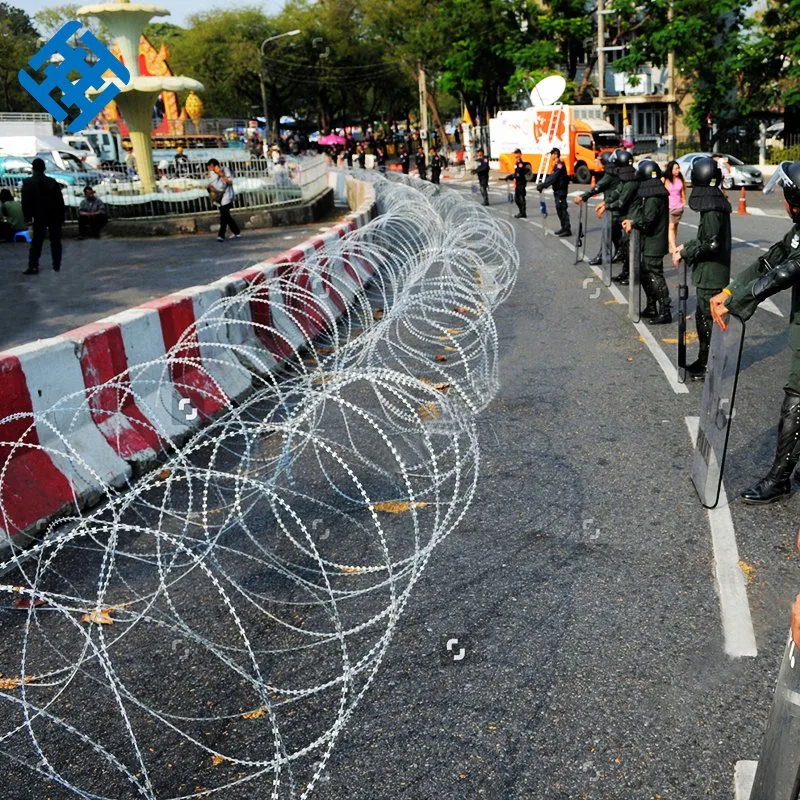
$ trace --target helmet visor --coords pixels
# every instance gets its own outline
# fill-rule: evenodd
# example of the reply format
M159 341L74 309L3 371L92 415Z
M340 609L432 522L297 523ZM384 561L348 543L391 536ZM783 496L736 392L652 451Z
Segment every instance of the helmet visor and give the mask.
M778 167L773 175L763 189L765 195L770 193L779 187L793 186L794 185L787 172L788 168L793 162L789 161L783 161Z

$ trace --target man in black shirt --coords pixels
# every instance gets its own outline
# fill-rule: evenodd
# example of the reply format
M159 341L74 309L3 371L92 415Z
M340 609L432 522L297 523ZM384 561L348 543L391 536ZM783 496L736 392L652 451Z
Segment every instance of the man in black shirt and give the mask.
M32 223L33 233L31 246L29 251L28 268L22 273L28 275L39 273L39 261L45 236L49 232L53 270L60 271L62 255L61 237L65 206L61 188L55 180L45 175L45 163L40 157L32 160L33 175L23 181L21 195L23 213L28 224Z
M540 193L548 187L552 186L556 211L562 228L556 232L556 236L563 237L572 237L571 225L568 212L567 195L569 184L569 178L566 166L562 160L559 148L553 148L549 153L556 156L556 162L551 173L545 180L537 185L537 189Z
M481 195L483 199L483 205L489 206L488 192L488 188L490 169L489 159L485 157L482 149L477 150L477 159L476 166L471 172L477 175L479 183Z
M516 159L514 172L505 178L506 181L514 180L514 200L519 210L514 218L527 218L526 209L526 193L527 173L528 169L526 163L522 160L521 149L515 149L514 154Z

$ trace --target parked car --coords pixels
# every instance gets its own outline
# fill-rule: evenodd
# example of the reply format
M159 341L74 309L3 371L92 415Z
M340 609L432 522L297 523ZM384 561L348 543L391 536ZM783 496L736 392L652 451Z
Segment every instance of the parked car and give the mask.
M757 167L748 165L731 155L721 154L728 162L730 169L733 187L755 187L762 188L764 184L763 175ZM708 152L695 152L681 156L677 161L686 180L688 185L691 185L690 167L693 160L699 157L711 157L712 153Z
M32 167L30 161L21 157L4 155L0 157L0 188L7 188L14 189L20 187L23 180L32 174Z
M87 169L81 160L69 153L62 151L38 151L35 156L45 161L46 173L60 182L70 185L84 186L97 184L111 180L115 178L113 173L96 170Z

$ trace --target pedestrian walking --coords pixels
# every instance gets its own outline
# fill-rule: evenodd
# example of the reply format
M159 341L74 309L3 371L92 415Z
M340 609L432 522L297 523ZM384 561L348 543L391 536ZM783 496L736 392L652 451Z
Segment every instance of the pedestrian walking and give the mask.
M695 238L677 247L673 253L673 263L677 267L682 257L692 269L692 282L695 287L697 299L695 318L699 346L698 359L686 367L686 373L694 380L704 380L711 340L712 320L710 305L711 299L719 294L730 282L731 252L732 245L730 216L732 210L729 202L720 188L722 177L720 170L713 160L707 157L694 159L691 168L692 190L689 202L690 209L700 213L700 221Z
M17 233L27 231L27 226L21 204L15 200L9 189L5 188L0 191L0 241L13 243Z
M220 219L220 224L217 241L224 242L227 227L229 226L235 238L240 238L240 229L230 212L235 198L233 183L230 171L222 167L217 159L211 159L206 163L209 171L209 178L208 188L214 202L219 205Z
M555 235L559 237L572 237L570 218L568 213L567 196L569 185L569 177L566 166L561 159L560 149L555 147L550 150L550 155L556 155L556 162L551 172L545 180L537 185L537 190L540 194L544 189L552 187L556 210L561 226Z
M38 274L40 258L45 236L49 234L53 271L60 271L62 256L62 247L61 238L65 207L61 188L55 180L45 175L45 162L40 158L34 158L32 162L33 175L23 181L21 195L23 213L27 223L32 224L33 234L29 252L28 267L23 273L27 275Z
M80 203L78 215L78 239L82 240L88 236L99 239L101 231L108 221L108 213L104 204L97 196L92 187L86 186L84 190L84 198Z
M489 159L485 157L483 149L477 150L476 166L471 172L477 175L481 194L484 206L489 206L488 189L490 170L490 164Z
M679 165L677 161L671 159L665 167L663 181L669 196L669 227L668 234L670 255L674 254L677 244L677 234L678 226L686 205L686 184Z
M518 147L514 152L515 158L515 168L513 173L505 178L506 181L514 181L514 200L518 208L518 212L514 218L527 218L526 209L526 188L528 172L528 165L523 161L521 151Z
M420 179L425 180L427 179L426 159L424 150L421 145L418 149L415 159L416 165Z
M723 330L728 326L724 318L729 312L744 320L749 319L763 300L785 289L792 288L789 343L792 350L790 373L784 389L785 394L780 413L776 454L772 465L766 476L740 495L747 504L765 505L790 494L792 474L800 459L800 350L800 292L795 291L800 284L800 161L783 161L765 189L769 191L777 185L783 188L786 212L792 221L792 226L784 236L728 283L724 290L710 299L710 308L713 319Z

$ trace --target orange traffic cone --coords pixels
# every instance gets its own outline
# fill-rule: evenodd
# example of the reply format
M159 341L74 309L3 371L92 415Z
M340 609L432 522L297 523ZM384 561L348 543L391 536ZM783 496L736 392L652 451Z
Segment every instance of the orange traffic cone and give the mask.
M739 199L738 208L736 213L739 215L747 215L748 213L746 203L746 196L745 187L742 185Z
M592 173L591 176L590 184L590 188L594 188L596 185L596 178L594 173Z

